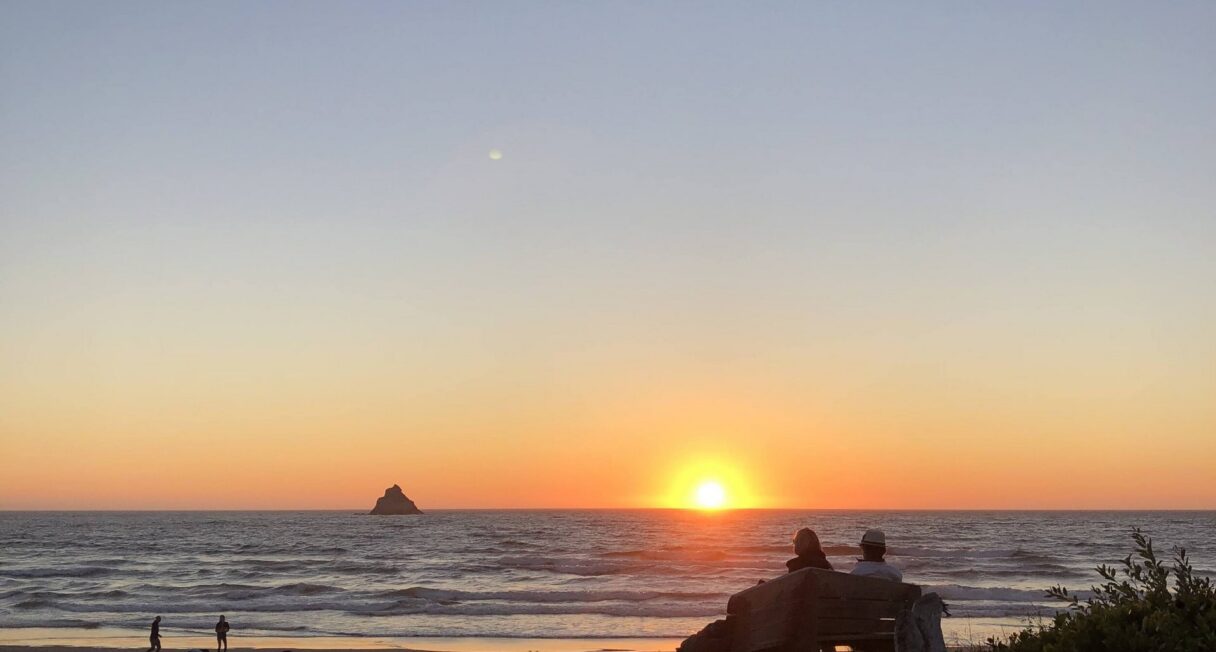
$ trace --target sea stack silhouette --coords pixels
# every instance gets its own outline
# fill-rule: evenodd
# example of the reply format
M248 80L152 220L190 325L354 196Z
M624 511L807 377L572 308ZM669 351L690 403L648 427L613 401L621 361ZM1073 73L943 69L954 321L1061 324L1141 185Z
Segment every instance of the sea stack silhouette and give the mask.
M412 500L407 497L399 486L395 484L386 490L383 497L379 498L370 513L372 515L410 515L423 513Z

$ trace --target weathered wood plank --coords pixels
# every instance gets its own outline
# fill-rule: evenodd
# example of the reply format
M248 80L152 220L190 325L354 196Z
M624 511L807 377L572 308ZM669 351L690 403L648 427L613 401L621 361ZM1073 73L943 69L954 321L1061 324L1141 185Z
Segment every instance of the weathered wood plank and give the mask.
M890 618L894 618L897 613L903 609L905 605L904 601L825 598L815 599L807 605L809 613L823 617Z
M817 597L888 600L899 601L914 600L920 596L920 588L914 585L895 582L878 578L859 576L830 572L822 572L814 575L815 593Z
M860 635L876 633L893 634L895 629L895 620L868 619L862 618L818 618L816 624L817 635L821 638L844 634L855 634Z

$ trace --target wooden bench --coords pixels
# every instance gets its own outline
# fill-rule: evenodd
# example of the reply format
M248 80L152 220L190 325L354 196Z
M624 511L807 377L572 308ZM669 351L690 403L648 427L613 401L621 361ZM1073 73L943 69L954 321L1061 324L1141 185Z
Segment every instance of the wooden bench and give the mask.
M727 608L730 630L730 652L831 652L837 645L867 652L894 651L897 620L905 619L921 593L919 586L817 569L804 569L757 585L732 596Z

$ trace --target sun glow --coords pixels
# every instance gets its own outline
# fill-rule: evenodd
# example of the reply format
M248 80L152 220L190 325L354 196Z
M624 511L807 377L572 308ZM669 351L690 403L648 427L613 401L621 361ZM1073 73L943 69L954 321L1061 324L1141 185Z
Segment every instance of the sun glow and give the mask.
M738 461L709 458L694 458L685 461L671 471L668 477L668 490L666 494L656 498L654 504L670 508L696 510L708 512L725 510L754 508L763 506L763 501L759 499L748 479L745 468Z
M698 485L695 492L694 503L698 508L711 510L723 508L726 504L727 498L726 490L720 482L713 480L707 480Z

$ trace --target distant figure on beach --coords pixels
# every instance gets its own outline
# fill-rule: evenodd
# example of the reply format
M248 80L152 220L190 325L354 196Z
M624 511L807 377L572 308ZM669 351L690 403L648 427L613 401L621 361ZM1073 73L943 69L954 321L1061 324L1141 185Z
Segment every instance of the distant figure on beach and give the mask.
M886 547L884 531L877 529L870 529L863 536L860 545L863 556L852 571L853 575L878 577L902 583L902 572L884 561Z
M799 529L793 538L793 546L796 557L785 562L790 573L805 568L818 568L832 571L832 567L827 559L816 533L808 528Z
M159 651L161 650L160 635L159 630L161 618L160 616L156 616L152 622L150 636L150 641L151 645L148 652Z
M227 634L230 629L230 625L226 620L224 615L220 615L219 620L215 626L215 630L217 638L217 652L220 651L221 645L224 650L228 650L227 638Z

